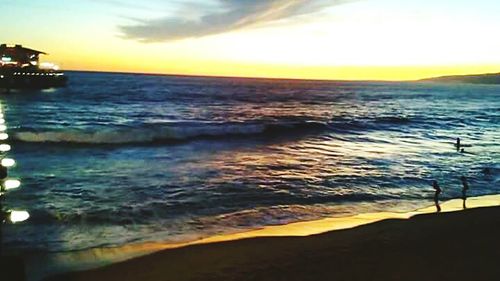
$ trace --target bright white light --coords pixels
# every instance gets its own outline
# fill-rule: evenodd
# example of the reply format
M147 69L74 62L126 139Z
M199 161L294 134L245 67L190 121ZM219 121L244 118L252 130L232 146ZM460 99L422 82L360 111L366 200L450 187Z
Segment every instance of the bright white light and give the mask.
M59 66L53 63L47 62L43 62L39 64L39 68L41 69L52 70L57 70L55 71L59 70Z
M0 140L4 140L8 139L9 135L8 137L8 134L4 133L0 133Z
M11 167L15 165L16 163L14 159L9 158L5 158L1 160L0 164L5 167Z
M20 187L21 183L19 180L14 179L4 180L4 186L6 190L8 190L15 189Z
M0 118L4 118L4 114L2 113L0 113Z
M4 124L5 123L5 119L1 118L0 119L0 124Z
M0 152L6 152L11 150L11 146L7 144L0 144Z
M53 63L47 62L44 62L40 63L40 68L47 69L51 69L54 65Z
M7 128L5 125L1 124L0 125L0 131L4 131L8 129Z
M10 57L2 57L1 60L3 62L11 62L12 60L12 58Z
M28 212L26 211L10 211L10 215L9 220L13 223L21 222L27 220L30 216Z

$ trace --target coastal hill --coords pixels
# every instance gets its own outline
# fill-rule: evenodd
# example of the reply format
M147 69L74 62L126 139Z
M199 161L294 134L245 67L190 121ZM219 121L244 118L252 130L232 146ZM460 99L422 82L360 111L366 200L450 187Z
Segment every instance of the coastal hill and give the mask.
M500 84L500 73L493 73L489 74L484 74L468 75L446 76L431 78L423 79L418 81L424 82L428 82L449 83L462 83L485 84Z

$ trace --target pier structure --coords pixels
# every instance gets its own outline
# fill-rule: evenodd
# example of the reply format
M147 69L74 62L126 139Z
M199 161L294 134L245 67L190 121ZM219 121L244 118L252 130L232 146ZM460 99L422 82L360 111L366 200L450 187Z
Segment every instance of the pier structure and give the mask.
M53 63L47 62L40 62L40 55L48 55L45 52L24 47L21 45L14 45L0 44L0 88L8 89L23 88L42 88L61 87L66 85L67 79L63 72L59 71L59 66Z
M47 54L44 52L35 50L28 48L26 48L21 45L8 46L7 44L0 44L0 67L4 68L23 69L30 68L34 70L38 69L39 63L39 56L42 54Z

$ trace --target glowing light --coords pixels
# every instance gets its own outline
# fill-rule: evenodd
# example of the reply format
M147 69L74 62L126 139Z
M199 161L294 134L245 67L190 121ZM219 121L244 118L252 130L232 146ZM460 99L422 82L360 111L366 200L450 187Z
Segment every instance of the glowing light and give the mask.
M15 165L16 163L14 159L9 158L5 158L0 161L2 162L0 162L2 166L7 167L11 167Z
M6 152L11 150L11 146L7 144L0 144L0 152Z
M40 63L39 67L40 69L53 70L57 70L55 71L59 70L59 66L53 63L47 62L42 62L44 63Z
M0 119L0 124L4 124L5 123L5 119L1 118Z
M13 223L22 222L26 220L30 217L29 213L26 211L10 211L10 213L9 220Z
M5 125L0 124L0 131L4 131L8 129L7 128Z
M4 133L0 133L0 140L4 140L8 139L9 135L8 137L8 134Z
M12 58L8 57L2 57L1 60L3 62L11 62L12 60Z
M8 190L15 189L20 187L21 183L19 180L14 179L4 180L4 186L6 190Z
M4 114L2 113L0 113L0 118L4 118ZM0 109L0 111L1 111L1 110Z

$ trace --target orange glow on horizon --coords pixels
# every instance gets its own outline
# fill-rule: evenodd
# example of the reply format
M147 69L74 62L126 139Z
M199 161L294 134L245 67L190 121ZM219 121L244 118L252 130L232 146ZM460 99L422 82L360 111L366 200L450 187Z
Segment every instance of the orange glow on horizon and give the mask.
M327 64L323 65L289 62L268 62L264 60L255 60L220 57L205 58L206 53L196 48L192 49L192 41L179 42L172 44L144 44L120 40L112 40L110 45L105 45L95 42L76 43L72 46L55 46L49 43L37 46L36 42L28 42L24 45L49 52L50 56L43 56L40 61L49 61L57 63L63 70L72 70L141 73L204 76L243 77L305 79L334 80L373 80L396 81L409 81L440 76L496 73L500 73L500 64L496 63L488 64L451 64L441 65L395 64L379 65L375 64L331 65ZM79 50L75 56L75 50Z
M297 79L324 80L349 80L360 81L367 80L390 81L409 81L442 76L455 75L465 75L495 73L500 73L500 65L481 65L433 66L319 66L270 65L231 63L192 62L180 65L173 61L172 66L147 64L139 66L117 60L105 64L101 63L97 64L88 63L84 64L65 64L65 70L109 72L119 72L172 75L231 77L264 78Z
M342 80L412 80L440 76L491 73L500 73L500 39L496 36L500 6L497 1L437 1L426 0L401 2L391 0L369 1L333 1L329 4L312 6L300 1L279 1L279 9L271 5L259 13L251 0L244 6L238 1L199 1L204 2L221 2L225 5L184 5L187 1L141 1L144 10L121 1L70 1L40 5L27 5L21 1L9 1L0 29L6 42L44 51L51 55L40 58L42 62L53 62L68 70L80 70L213 76L283 78ZM41 14L46 15L42 24L25 20L27 15L35 17ZM218 21L197 21L210 14ZM241 14L227 13L227 5L238 10ZM252 23L241 27L238 23L246 20Z

